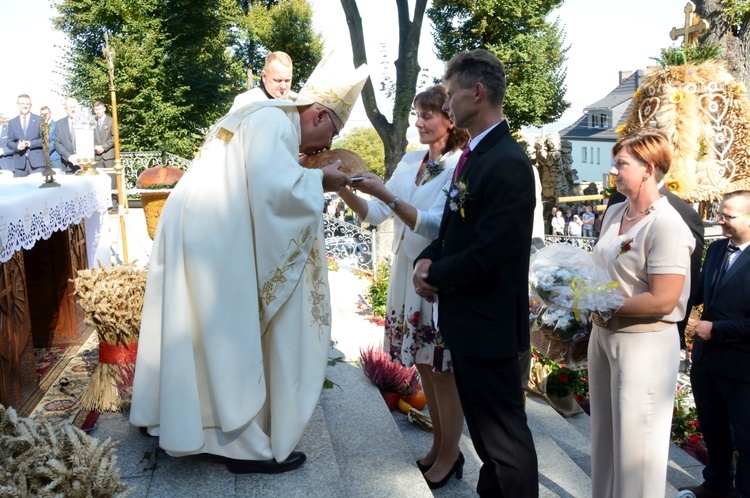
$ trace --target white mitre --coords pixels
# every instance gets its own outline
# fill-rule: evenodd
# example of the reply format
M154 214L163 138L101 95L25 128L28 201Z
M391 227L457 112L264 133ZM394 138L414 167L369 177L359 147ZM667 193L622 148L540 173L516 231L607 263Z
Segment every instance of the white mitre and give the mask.
M333 58L333 52L329 52L319 63L303 87L294 101L295 105L306 105L317 103L324 106L334 112L345 125L369 75L367 65L363 64L353 71L349 69L349 65Z

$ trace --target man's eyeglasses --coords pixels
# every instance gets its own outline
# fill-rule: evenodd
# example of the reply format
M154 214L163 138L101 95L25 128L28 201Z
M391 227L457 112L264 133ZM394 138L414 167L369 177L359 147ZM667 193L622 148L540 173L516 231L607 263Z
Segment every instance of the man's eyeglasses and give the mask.
M326 113L327 117L328 116L334 130L334 133L331 138L332 141L337 139L338 137L339 139L339 131L336 126L332 118L330 113Z
M747 216L747 214L732 215L728 215L723 213L718 213L717 216L716 220L719 221L725 221L725 222L729 221L742 217Z

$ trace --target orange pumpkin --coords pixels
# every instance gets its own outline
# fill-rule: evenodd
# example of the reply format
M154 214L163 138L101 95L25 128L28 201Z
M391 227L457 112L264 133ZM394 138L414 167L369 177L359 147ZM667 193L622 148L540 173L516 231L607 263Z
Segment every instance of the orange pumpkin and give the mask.
M418 390L414 394L401 398L414 408L418 410L422 410L426 404L426 398L422 390Z

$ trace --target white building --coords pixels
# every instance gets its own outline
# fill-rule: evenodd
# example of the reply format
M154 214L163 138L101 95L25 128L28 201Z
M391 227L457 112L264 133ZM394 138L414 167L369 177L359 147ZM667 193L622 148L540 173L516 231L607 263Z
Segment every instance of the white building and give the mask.
M607 185L605 181L612 163L612 148L619 136L615 131L629 116L633 95L639 86L639 82L643 75L643 70L635 71L619 71L619 85L604 98L591 104L584 109L584 115L573 124L560 132L561 139L570 141L572 148L572 163L571 168L577 171L577 178L576 183L586 186L591 182L604 183L605 189Z

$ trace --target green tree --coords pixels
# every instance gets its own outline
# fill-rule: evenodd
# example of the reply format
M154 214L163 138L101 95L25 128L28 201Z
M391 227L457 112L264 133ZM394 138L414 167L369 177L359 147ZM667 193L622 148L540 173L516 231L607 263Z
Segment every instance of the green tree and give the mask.
M567 50L563 47L564 37L557 22L550 23L546 20L550 12L562 4L564 0L475 0L434 0L427 14L434 25L436 37L436 52L440 60L447 61L460 51L483 48L495 54L505 63L508 88L503 109L509 120L512 128L517 130L526 125L537 126L553 122L563 114L570 104L564 100L566 72L563 67Z
M293 89L298 91L319 62L323 52L323 41L321 35L312 29L312 10L307 0L284 0L277 2L255 1L239 24L244 31L242 38L244 47L240 53L248 54L243 63L246 69L252 67L253 74L259 77L267 53L279 50L286 52L293 59Z
M406 133L409 126L409 117L420 71L418 56L420 36L427 0L415 0L413 13L409 13L409 2L405 0L395 0L397 7L399 32L398 55L394 63L396 70L395 88L393 92L393 104L392 119L390 123L378 107L372 82L369 78L362 91L362 97L366 114L384 144L385 170L385 178L390 177L406 149L407 145ZM367 61L361 17L355 0L340 0L347 20L352 46L354 66L357 67Z
M384 162L385 156L383 143L375 129L371 127L360 127L352 130L338 140L334 142L333 149L348 149L358 154L364 161L367 165L368 171L381 177L385 175L385 167Z
M312 31L312 13L306 0L257 1L243 0L111 0L104 2L85 0L61 0L55 5L59 15L54 19L55 27L64 33L70 41L60 68L67 79L63 89L65 96L74 96L89 107L95 100L110 101L108 72L102 52L105 32L109 33L110 46L115 50L115 78L121 146L123 151L146 150L164 150L191 158L203 140L209 127L228 110L235 95L243 90L249 54L242 48L249 37L255 40L253 60L259 60L258 75L268 47L289 52L295 62L295 74L309 74L323 52L320 36ZM253 35L246 35L241 26L253 26Z
M55 26L67 35L69 42L62 68L66 78L64 93L76 97L89 107L96 99L109 102L109 80L102 52L105 31L110 33L109 40L115 52L115 77L121 145L123 150L167 150L191 158L209 125L225 112L232 97L232 71L242 70L229 57L227 47L230 43L230 20L237 15L236 4L230 0L113 0L106 2L91 2L87 0L62 0L56 7L59 14L54 20Z
M563 66L567 49L562 47L563 37L556 23L547 23L546 16L561 4L564 0L434 0L427 14L435 25L436 51L440 59L446 61L462 50L485 48L494 53L506 63L508 89L504 109L515 131L525 125L539 125L554 122L570 105L564 101L565 87L565 73ZM427 0L395 0L399 26L398 54L395 62L396 80L388 90L393 99L392 121L388 121L377 105L371 80L363 87L362 96L367 116L384 143L386 177L391 175L407 147L406 132L409 125L409 115L420 72L417 56ZM367 61L362 25L356 0L340 0L349 29L355 67Z

